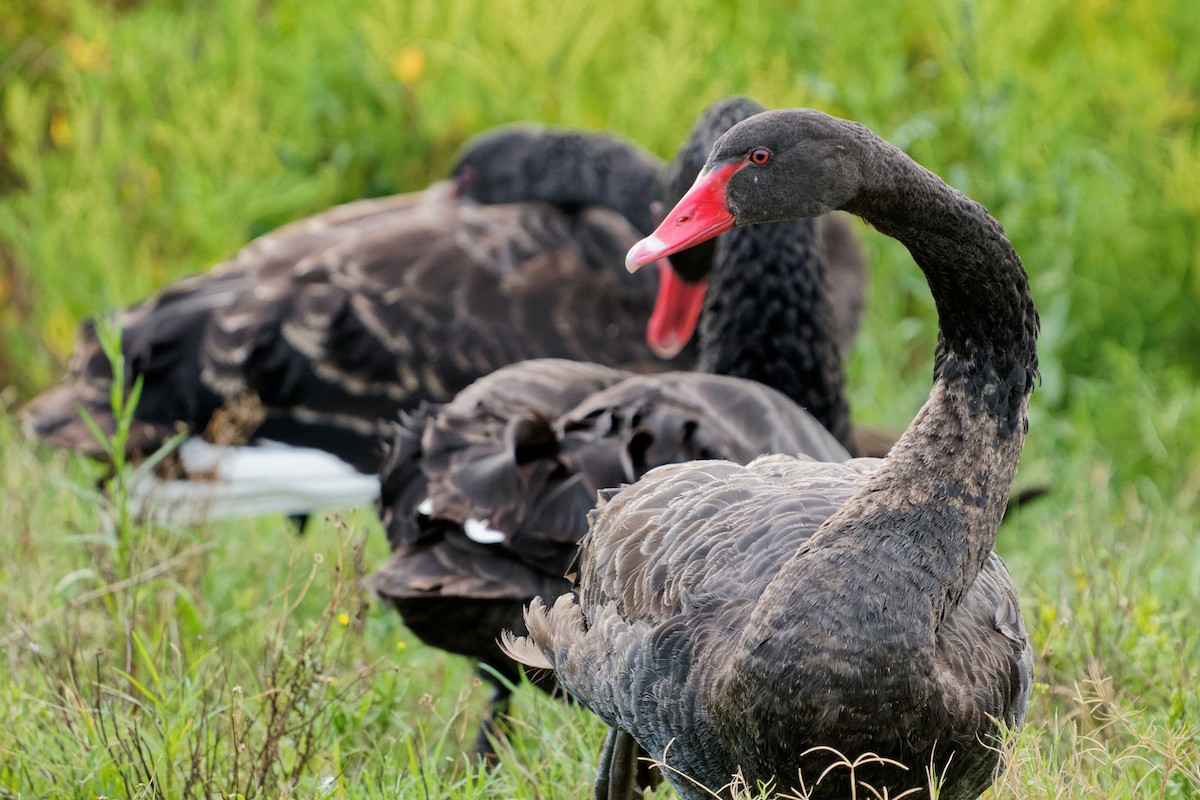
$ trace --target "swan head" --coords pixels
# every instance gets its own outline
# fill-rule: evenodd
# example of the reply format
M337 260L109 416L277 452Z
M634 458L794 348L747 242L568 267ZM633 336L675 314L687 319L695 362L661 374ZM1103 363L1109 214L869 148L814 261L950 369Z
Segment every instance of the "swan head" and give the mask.
M858 195L862 179L857 143L870 134L865 127L807 108L762 112L730 128L714 146L693 185L653 233L630 249L625 264L631 272L643 265L718 236L735 226L819 216L847 205Z
M657 259L659 277L656 304L646 332L646 340L652 351L661 358L671 358L681 351L694 334L704 305L708 278L714 267L716 250L714 241L710 239L695 246L674 252L669 262L665 259ZM702 168L715 142L733 125L765 110L761 104L748 97L734 96L715 101L697 119L690 134L668 166L665 175L665 193L669 202L675 203L688 192L696 175ZM652 208L652 216L656 227L664 221L662 204L655 202Z

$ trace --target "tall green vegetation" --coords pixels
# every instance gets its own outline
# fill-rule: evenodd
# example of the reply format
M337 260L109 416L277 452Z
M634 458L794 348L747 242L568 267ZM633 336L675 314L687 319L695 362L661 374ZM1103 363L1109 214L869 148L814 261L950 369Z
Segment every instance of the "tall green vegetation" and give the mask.
M1003 222L1028 267L1043 319L1042 371L1020 483L1050 483L1055 491L1005 526L997 544L1021 587L1040 662L1030 725L1014 742L1014 764L995 797L1191 797L1199 794L1200 546L1195 535L1200 478L1200 70L1200 3L1195 0L903 0L897 3L692 0L550 3L521 0L110 2L13 0L0 18L0 551L0 797L17 796L582 796L594 766L597 725L583 712L522 694L506 768L488 777L460 757L479 700L464 663L426 650L358 589L356 578L387 555L371 514L331 518L302 540L277 519L183 530L120 519L118 539L89 495L99 471L23 441L11 411L62 372L80 318L142 298L169 280L205 269L263 231L341 201L422 187L443 174L461 141L485 127L513 120L608 129L669 156L703 105L739 91L772 106L809 105L864 122L983 203ZM936 319L927 288L900 245L867 233L872 260L869 316L849 371L856 417L903 427L928 391Z

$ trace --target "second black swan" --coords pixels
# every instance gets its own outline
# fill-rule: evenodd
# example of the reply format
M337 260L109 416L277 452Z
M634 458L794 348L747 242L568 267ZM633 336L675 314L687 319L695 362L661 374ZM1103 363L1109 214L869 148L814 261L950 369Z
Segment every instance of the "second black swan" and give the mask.
M615 366L658 363L640 333L654 305L656 274L632 281L618 269L624 250L652 228L649 208L661 191L661 162L629 143L609 135L510 125L478 136L463 149L452 177L421 192L364 200L331 209L262 236L210 271L172 284L148 299L108 316L121 331L128 385L140 378L144 386L128 442L129 455L149 454L181 430L191 434L160 478L134 488L149 512L183 521L276 512L297 513L372 501L384 438L396 413L425 401L445 401L477 378L511 362L534 357L582 358ZM103 451L81 419L81 406L110 434L114 427L109 401L112 375L91 320L82 326L65 379L22 409L28 431L54 445L102 458Z

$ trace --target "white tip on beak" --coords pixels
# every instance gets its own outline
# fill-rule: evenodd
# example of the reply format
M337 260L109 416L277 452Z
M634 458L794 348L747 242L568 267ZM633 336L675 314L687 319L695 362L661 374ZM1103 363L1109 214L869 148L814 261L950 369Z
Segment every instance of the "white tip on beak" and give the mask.
M655 235L652 234L634 245L627 255L625 262L627 270L632 273L637 271L641 267L658 259L667 248L666 244Z

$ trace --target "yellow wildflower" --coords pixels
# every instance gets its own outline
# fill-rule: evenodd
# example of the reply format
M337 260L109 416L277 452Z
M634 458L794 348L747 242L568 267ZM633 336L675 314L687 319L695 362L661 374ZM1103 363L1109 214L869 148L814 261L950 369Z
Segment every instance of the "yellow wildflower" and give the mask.
M76 34L69 34L65 40L65 46L70 62L81 71L90 72L103 68L107 63L107 53L104 44L89 42Z
M392 74L400 83L411 87L416 85L422 76L425 64L425 56L423 50L415 46L409 46L402 49L394 58L392 64Z
M72 134L70 125L67 116L60 112L56 112L51 117L49 124L49 135L52 142L55 146L60 148L68 146L72 140Z

